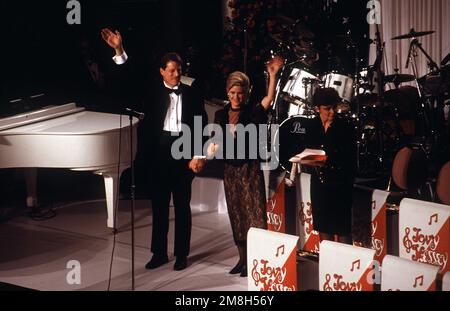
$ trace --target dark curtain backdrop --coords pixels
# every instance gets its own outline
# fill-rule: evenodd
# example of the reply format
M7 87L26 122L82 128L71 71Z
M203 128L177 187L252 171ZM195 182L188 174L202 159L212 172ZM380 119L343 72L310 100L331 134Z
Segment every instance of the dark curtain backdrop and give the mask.
M144 0L101 0L91 1L81 0L81 25L67 25L66 16L69 11L66 7L67 0L39 1L24 1L3 0L1 4L1 34L2 38L1 51L1 97L3 106L10 99L23 97L40 92L55 94L55 98L65 98L73 87L74 77L80 69L80 41L87 41L92 54L106 66L111 66L113 51L103 43L100 34L102 26L120 30L124 38L124 44L128 53L139 60L140 75L153 71L157 73L157 61L161 54L167 51L179 51L183 56L192 58L192 65L199 67L210 62L209 58L215 57L220 50L222 22L220 1ZM201 72L202 68L192 69Z

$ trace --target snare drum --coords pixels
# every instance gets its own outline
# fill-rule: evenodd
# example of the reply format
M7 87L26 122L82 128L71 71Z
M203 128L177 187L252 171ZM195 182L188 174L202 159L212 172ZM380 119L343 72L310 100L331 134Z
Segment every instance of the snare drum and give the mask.
M337 73L329 73L323 77L324 85L327 88L334 88L338 93L341 98L345 101L349 103L352 99L354 91L353 88L353 79L349 76Z
M293 68L290 74L289 79L283 89L283 92L294 99L299 99L308 102L310 102L315 91L319 87L320 79L316 76L302 69L298 68Z

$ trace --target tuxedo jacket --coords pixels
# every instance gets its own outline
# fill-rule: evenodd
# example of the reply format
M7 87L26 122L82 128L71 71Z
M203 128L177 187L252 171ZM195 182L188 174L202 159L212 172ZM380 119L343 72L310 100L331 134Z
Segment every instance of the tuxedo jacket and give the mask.
M170 103L170 96L159 73L151 78L145 77L141 67L136 62L136 60L130 57L125 64L116 67L119 73L120 80L124 82L122 92L126 93L128 100L124 106L131 107L145 113L145 117L140 123L138 129L138 151L136 159L136 166L139 168L136 175L144 174L145 176L149 169L152 171L166 165L162 163L155 164L158 158L158 154L162 152L160 145L164 123ZM202 129L207 123L207 115L204 108L204 99L202 94L197 88L180 83L179 88L182 94L182 111L181 122L191 128L193 133L194 121L194 116L202 117ZM193 152L194 137L195 136L191 135L191 149ZM186 163L185 167L190 159L185 159L181 161Z
M157 82L150 88L145 97L142 104L145 115L143 122L146 131L145 135L148 136L152 143L158 143L161 136L162 136L164 123L170 103L170 96L162 80ZM204 103L203 96L193 87L180 83L179 88L181 92L182 102L181 123L187 125L191 130L191 140L193 140L194 128L194 117L202 117L202 127L207 124L207 116L204 107Z

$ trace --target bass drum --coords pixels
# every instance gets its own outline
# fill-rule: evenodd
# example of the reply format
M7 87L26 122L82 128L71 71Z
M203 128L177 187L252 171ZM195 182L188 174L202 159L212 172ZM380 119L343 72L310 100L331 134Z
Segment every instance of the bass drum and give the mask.
M292 164L289 159L305 150L306 148L308 134L315 116L295 116L287 119L281 123L275 134L275 145L276 157L281 167L288 172L290 172L292 168Z

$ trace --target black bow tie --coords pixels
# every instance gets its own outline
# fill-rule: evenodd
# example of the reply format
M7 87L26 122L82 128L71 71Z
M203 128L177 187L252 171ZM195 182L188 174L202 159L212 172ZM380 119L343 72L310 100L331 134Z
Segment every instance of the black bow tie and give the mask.
M181 93L180 89L173 89L166 87L165 87L167 91L169 94L174 93L177 95L180 95Z

